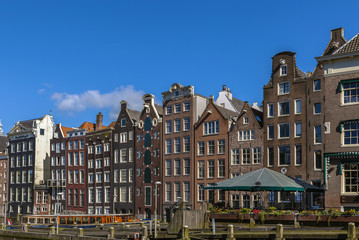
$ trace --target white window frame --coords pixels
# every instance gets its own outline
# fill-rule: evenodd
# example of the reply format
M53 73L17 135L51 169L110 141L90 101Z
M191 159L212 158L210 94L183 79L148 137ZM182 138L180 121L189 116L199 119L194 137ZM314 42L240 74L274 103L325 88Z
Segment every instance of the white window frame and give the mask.
M274 116L274 103L268 103L267 106L267 118L273 118ZM271 112L271 107L272 109L272 115Z
M294 125L294 136L295 138L299 138L302 137L302 125L301 121L299 122L295 122ZM300 127L300 132L299 136L297 133L297 129L299 125Z
M278 126L278 139L289 139L290 137L290 123L279 123ZM288 125L288 134L289 136L280 137L282 136L280 134L281 126L285 126L283 125Z
M302 100L300 99L295 99L294 102L294 114L298 115L302 113ZM300 106L300 111L298 111L297 103L300 103L301 108Z
M290 114L290 101L280 101L282 102L278 102L278 117L289 116ZM281 108L282 110L281 104L285 104L283 103L288 103L289 109L287 114L281 114Z
M288 81L284 82L282 82L278 83L278 95L283 95L290 94L290 82ZM282 92L281 91L281 86L284 86L283 91L285 90L285 87L287 83L288 85L288 92Z
M288 72L288 68L286 64L282 65L280 65L280 66L279 73L280 71L280 76L287 76Z

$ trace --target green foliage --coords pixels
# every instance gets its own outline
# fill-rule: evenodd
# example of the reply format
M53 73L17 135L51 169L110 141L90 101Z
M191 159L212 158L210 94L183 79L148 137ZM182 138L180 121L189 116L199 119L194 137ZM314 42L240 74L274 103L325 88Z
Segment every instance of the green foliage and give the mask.
M265 222L265 213L261 211L261 212L258 213L259 219L262 224Z

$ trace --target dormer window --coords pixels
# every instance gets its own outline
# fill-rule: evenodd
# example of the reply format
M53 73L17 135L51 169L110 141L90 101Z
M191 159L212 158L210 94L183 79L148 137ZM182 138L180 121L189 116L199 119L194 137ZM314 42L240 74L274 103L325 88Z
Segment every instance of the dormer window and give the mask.
M179 96L179 91L178 90L174 92L174 96L177 97Z

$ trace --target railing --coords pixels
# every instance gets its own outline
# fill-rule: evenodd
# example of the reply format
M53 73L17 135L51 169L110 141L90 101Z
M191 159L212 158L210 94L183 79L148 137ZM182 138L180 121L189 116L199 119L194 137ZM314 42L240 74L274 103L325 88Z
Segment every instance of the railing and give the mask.
M65 187L66 185L66 180L64 179L50 179L48 180L47 181L47 187Z

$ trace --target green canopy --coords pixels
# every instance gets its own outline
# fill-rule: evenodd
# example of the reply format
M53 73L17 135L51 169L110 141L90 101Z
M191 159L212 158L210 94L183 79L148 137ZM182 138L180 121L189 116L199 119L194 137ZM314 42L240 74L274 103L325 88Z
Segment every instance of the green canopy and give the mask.
M304 188L298 184L292 179L288 177L283 174L266 168L263 168L258 170L246 173L242 175L208 186L204 189L214 189L229 190L252 191L304 191Z

